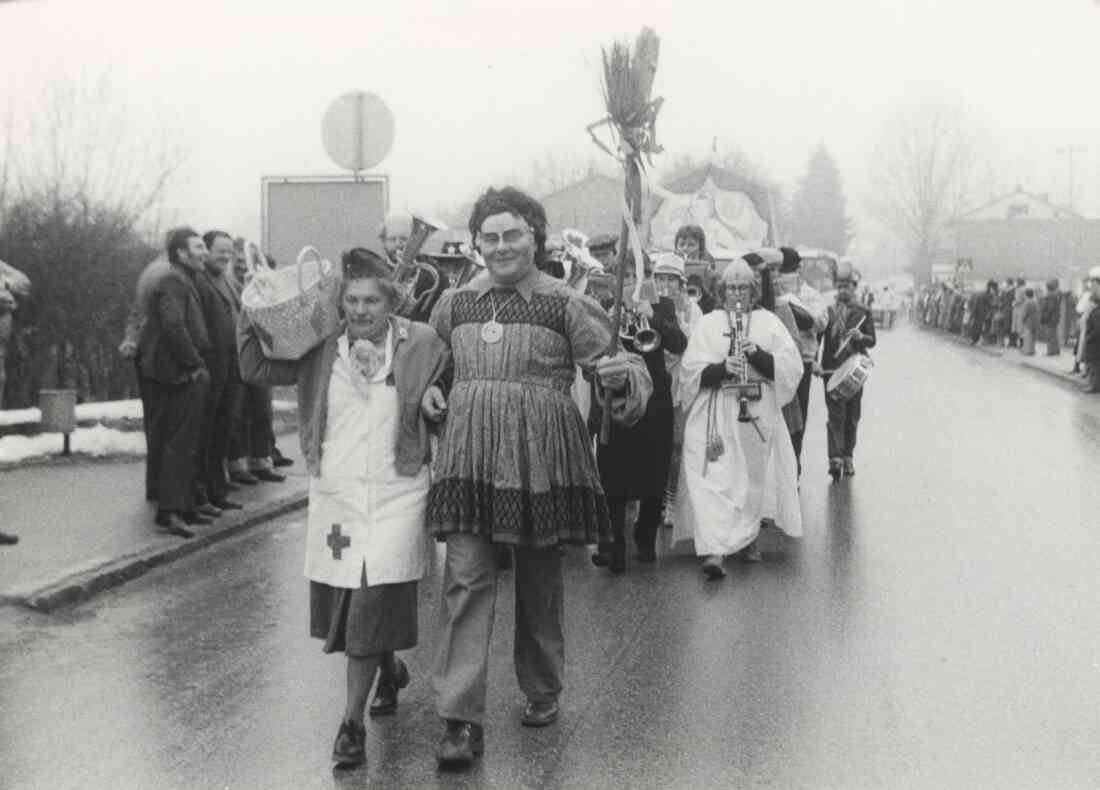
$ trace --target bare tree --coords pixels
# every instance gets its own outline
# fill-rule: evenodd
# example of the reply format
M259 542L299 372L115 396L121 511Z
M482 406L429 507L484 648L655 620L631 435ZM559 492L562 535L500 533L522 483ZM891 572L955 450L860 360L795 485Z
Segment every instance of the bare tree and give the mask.
M940 101L923 101L899 108L888 122L872 155L872 185L871 210L908 248L911 258L911 269L918 282L930 282L933 259L942 251L953 224L971 203L980 178L985 175L980 167L980 133L967 119L962 109Z
M168 181L185 159L184 151L160 122L143 129L141 114L122 100L109 71L98 76L55 80L41 100L40 106L31 110L20 147L22 153L15 172L20 197L45 196L58 204L72 201L86 216L93 206L108 210L124 225L135 228L152 217L155 221Z
M15 402L30 403L37 388L57 384L80 387L82 397L94 400L125 395L130 388L129 368L115 353L137 272L155 255L164 194L170 178L185 158L160 112L150 117L148 108L128 107L122 90L116 90L109 74L75 79L55 79L36 101L20 107L17 115L10 106L0 126L3 160L0 164L0 255L21 268L35 284L35 295L18 311L19 339L7 390Z

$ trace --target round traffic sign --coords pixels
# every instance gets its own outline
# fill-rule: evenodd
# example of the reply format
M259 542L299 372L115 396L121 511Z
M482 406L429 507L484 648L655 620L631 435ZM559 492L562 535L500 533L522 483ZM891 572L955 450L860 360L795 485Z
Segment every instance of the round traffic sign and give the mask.
M328 155L340 167L357 172L373 167L383 160L392 146L394 135L394 117L384 101L376 94L360 91L353 91L341 95L331 103L325 113L322 125L322 141Z

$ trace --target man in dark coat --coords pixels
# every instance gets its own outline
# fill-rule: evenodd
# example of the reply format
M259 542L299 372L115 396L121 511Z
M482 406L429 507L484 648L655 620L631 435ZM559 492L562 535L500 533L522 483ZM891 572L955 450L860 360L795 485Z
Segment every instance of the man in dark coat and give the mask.
M209 524L210 520L194 511L194 483L196 456L202 424L203 409L210 380L205 361L210 351L210 342L195 279L203 269L207 251L200 235L188 226L169 231L165 248L171 269L152 287L139 350L143 376L156 386L158 408L153 429L157 438L154 447L160 454L156 526L164 532L182 537L193 536L186 524Z
M1100 266L1090 269L1088 282L1092 300L1096 306L1089 312L1084 331L1082 359L1086 364L1088 375L1088 384L1085 391L1089 393L1100 393Z
M601 480L607 499L612 531L612 542L599 544L598 552L592 556L593 563L614 573L625 572L625 524L627 502L639 500L638 518L634 532L634 540L640 562L656 561L656 538L662 519L662 507L671 464L674 413L670 374L666 365L665 352L681 355L687 347L687 339L679 324L674 303L671 298L661 297L655 304L644 299L636 306L636 317L644 316L659 338L657 347L649 347L637 340L623 340L623 350L642 356L654 385L643 419L631 426L613 426L609 444L598 446L597 459ZM634 287L632 259L628 259L627 276L624 280L624 309L630 302Z
M211 379L203 414L203 424L197 458L197 496L201 503L195 507L202 514L217 517L221 510L242 508L227 498L228 489L225 468L232 425L233 409L238 399L239 377L232 374L237 365L236 325L240 310L239 298L226 280L225 271L233 262L235 250L232 237L224 231L212 230L203 235L203 241L208 251L203 270L195 275L194 281L201 303L210 341L209 349L204 360Z
M969 329L969 334L972 345L977 345L983 334L988 334L994 308L997 298L998 284L993 280L989 280L984 292L976 297Z
M855 300L856 274L849 264L843 262L838 265L836 280L836 304L830 307L828 324L823 337L821 365L824 370L829 372L825 377L826 386L833 371L853 354L862 353L875 345L876 339L874 325L868 310ZM842 403L827 396L826 403L828 412L827 435L829 458L829 473L836 481L843 474L849 476L855 475L853 458L861 412L862 389Z
M1050 279L1046 285L1046 292L1041 301L1040 310L1040 329L1047 343L1047 356L1056 356L1060 355L1059 324L1061 313L1062 297L1059 291L1059 284L1057 279Z

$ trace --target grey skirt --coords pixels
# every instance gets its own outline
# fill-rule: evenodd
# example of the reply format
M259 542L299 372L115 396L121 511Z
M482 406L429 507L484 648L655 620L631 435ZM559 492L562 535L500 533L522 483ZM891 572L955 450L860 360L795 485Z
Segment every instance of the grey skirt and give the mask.
M314 581L310 581L310 632L312 637L324 640L323 652L328 653L342 651L352 657L364 657L386 651L408 650L416 646L418 639L418 618L417 614L418 582L414 581L385 585L367 586L365 576L359 589L336 587Z

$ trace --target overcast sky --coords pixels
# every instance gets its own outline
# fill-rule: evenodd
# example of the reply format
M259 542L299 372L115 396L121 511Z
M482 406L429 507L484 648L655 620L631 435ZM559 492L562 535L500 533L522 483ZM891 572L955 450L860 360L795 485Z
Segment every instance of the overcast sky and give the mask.
M170 218L258 235L260 176L338 172L321 147L320 120L331 99L355 88L380 94L396 116L396 144L376 171L390 174L394 205L433 207L459 203L486 185L530 172L530 161L550 155L573 161L599 155L583 128L601 116L599 47L650 24L662 38L655 94L666 97L658 134L669 154L706 152L716 136L720 150L736 146L791 190L813 146L822 141L838 161L858 227L865 235L869 153L891 108L913 96L940 95L962 105L986 131L999 182L1067 199L1069 163L1058 147L1088 147L1074 158L1076 204L1087 213L1100 215L1100 100L1100 7L1095 0L804 0L521 2L324 2L277 4L242 2L0 2L0 103L21 116L34 107L52 81L109 73L116 92L135 117L135 128L165 123L188 154L167 198Z

